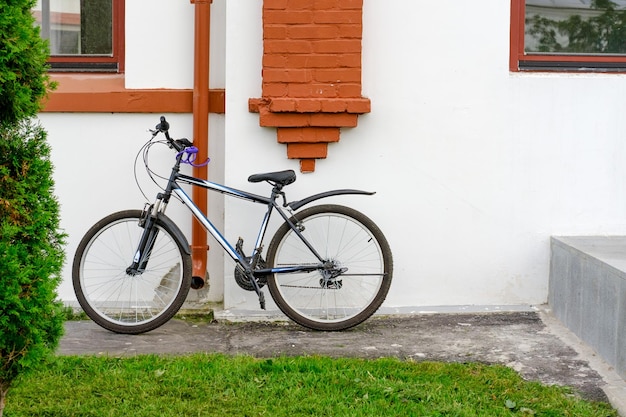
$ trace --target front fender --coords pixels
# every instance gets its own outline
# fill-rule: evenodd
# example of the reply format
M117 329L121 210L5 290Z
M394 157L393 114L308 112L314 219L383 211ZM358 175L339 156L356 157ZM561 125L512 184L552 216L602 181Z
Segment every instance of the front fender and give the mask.
M293 210L297 210L305 205L317 200L331 196L351 194L370 195L374 195L376 192L370 192L361 190L347 189L336 190L328 191L310 196L305 198L301 200L291 202L286 205Z

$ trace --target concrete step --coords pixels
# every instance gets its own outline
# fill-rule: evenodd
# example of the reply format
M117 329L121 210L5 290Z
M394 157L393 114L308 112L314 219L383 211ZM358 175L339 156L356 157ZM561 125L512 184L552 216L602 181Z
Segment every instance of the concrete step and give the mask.
M586 236L584 237L552 237L551 242L551 257L548 302L555 316L576 335L595 350L605 361L611 365L622 378L626 379L626 236Z

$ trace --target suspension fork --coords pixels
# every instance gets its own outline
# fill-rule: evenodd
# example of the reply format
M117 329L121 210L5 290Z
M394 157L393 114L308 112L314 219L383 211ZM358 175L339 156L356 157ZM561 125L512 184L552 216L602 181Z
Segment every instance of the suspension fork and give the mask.
M159 194L157 198L157 202L145 208L139 223L139 227L142 227L144 230L141 237L134 255L132 264L126 269L126 274L133 276L142 274L145 270L149 261L155 243L158 236L159 230L156 226L157 217L162 199L163 195Z
M164 212L170 198L175 182L180 170L180 165L183 153L179 153L177 157L176 162L172 169L166 188L164 193L158 193L155 203L144 208L139 224L144 230L134 255L132 264L126 270L127 274L133 276L142 274L146 268L155 243L158 236L159 230L156 226L158 215L160 211ZM169 136L166 131L166 135L169 140Z

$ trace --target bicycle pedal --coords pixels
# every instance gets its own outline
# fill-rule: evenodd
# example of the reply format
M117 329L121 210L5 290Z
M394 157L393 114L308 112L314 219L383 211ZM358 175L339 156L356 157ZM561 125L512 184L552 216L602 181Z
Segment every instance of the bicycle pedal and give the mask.
M263 311L264 310L266 309L265 304L265 299L264 294L263 292L259 292L259 299L260 307Z

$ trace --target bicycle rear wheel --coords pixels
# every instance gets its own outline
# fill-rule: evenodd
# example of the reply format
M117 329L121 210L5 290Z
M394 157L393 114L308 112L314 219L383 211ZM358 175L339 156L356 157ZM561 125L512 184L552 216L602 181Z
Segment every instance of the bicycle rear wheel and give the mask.
M295 322L309 328L319 330L343 330L359 324L372 315L380 306L386 297L391 283L393 262L390 248L383 234L373 221L361 213L348 207L333 205L322 205L309 208L294 216L290 220L324 260L325 267L309 272L274 274L268 277L268 287L273 298L280 309ZM267 262L270 268L317 265L321 263L291 228L285 222L277 231L268 248Z
M172 221L162 214L154 225L158 230L157 238L151 252L148 264L144 272L133 275L127 274L127 268L131 265L144 229L139 226L142 215L141 210L129 210L112 214L99 221L85 235L79 245L74 258L72 276L75 293L82 308L89 317L102 327L117 333L137 334L153 330L168 321L178 311L185 300L190 288L192 271L191 259L185 248L181 233Z

